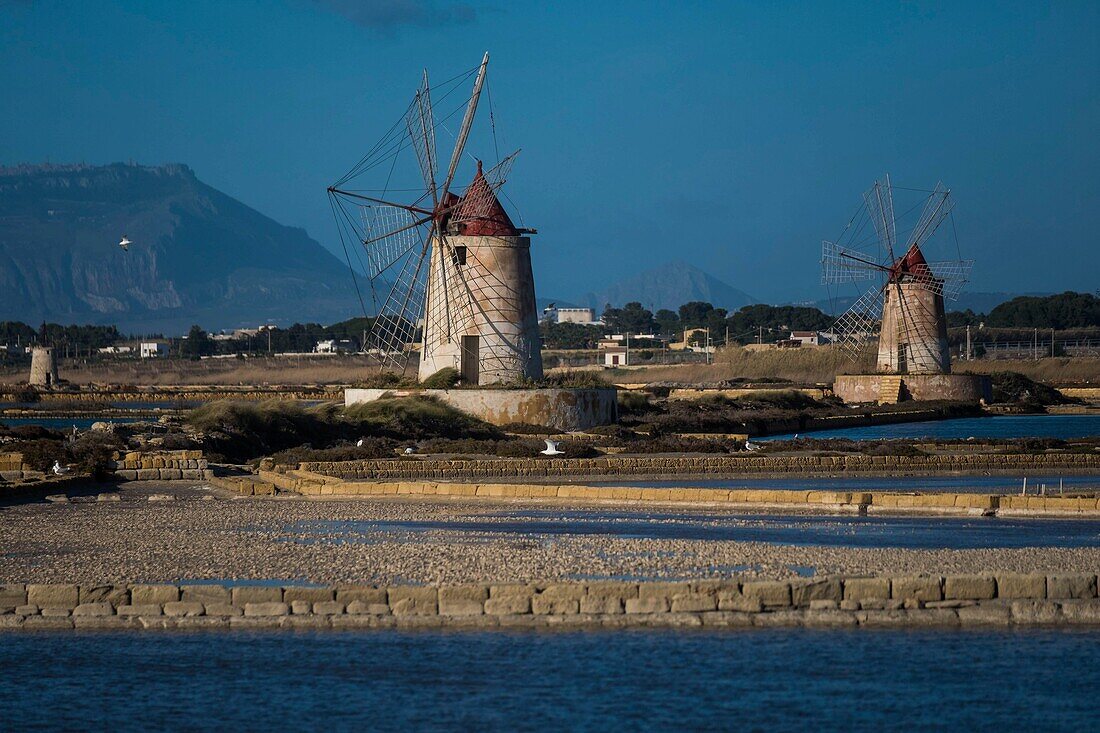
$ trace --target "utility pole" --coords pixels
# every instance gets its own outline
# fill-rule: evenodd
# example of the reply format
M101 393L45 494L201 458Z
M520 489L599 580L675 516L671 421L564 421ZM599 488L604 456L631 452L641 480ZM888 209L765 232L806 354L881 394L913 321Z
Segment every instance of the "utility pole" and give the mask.
M711 362L711 331L709 325L706 329L706 340L705 345L706 359L706 363L709 365Z
M971 333L971 329L969 323L966 327L966 360L968 361L972 359Z
M1033 360L1038 360L1038 342L1037 329L1035 327L1033 337Z
M1055 330L1053 327L1051 330L1051 358L1055 358Z
M757 340L758 345L762 344L762 326L759 326L758 329L758 342Z

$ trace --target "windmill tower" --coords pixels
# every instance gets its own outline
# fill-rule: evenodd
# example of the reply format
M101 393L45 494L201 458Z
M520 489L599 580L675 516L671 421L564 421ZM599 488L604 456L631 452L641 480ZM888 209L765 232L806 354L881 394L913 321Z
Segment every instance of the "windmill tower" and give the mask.
M488 53L477 68L436 88L429 86L427 74L403 117L354 169L328 189L343 241L356 240L364 249L371 296L377 311L366 345L387 366L405 371L412 351L420 344L419 378L423 380L443 368L455 368L466 383L487 385L541 379L542 366L529 237L535 230L516 227L497 197L519 150L485 172L479 159L473 181L459 194L454 184L486 80ZM436 134L457 111L437 117L431 98L446 99L473 73L477 72L444 177L437 176ZM400 154L412 149L421 175L412 203L396 203L386 198ZM381 195L350 187L351 182L385 163L389 173ZM490 110L494 141L496 125Z
M894 213L894 190L888 176L877 182L864 194L864 203L845 229L839 242L823 242L823 282L830 285L868 281L872 283L834 325L834 342L854 358L860 355L869 339L878 335L876 367L881 379L871 379L869 375L839 376L833 390L846 399L845 392L853 396L852 401L865 401L867 383L875 386L877 401L896 401L906 394L921 399L979 399L988 393L988 382L969 375L952 375L944 300L954 300L967 280L973 261L959 258L930 261L924 253L938 249L933 236L944 220L951 216L953 202L949 190L941 183L931 190L918 190L923 197L902 215L904 226L900 229ZM914 221L905 217L919 209L919 217ZM866 231L869 221L874 234Z
M927 261L923 251L939 226L950 214L953 204L949 191L941 184L926 193L920 217L903 239L904 245L900 249L890 179L887 175L884 181L875 183L864 195L864 206L845 230L846 244L823 242L823 283L835 284L870 280L874 282L837 321L834 327L835 342L857 357L868 336L878 332L877 370L887 374L948 374L950 367L944 299L956 299L972 265L972 260ZM870 221L877 237L878 252L859 250L852 240L859 237L866 224Z

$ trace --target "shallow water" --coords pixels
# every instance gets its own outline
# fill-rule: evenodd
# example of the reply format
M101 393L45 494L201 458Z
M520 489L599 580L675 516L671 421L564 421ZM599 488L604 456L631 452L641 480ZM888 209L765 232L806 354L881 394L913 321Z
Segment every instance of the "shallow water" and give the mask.
M846 438L854 440L911 439L1019 438L1033 437L1065 439L1096 436L1100 435L1100 414L1078 415L1035 415L964 418L934 421L927 421L804 432L799 435L806 438ZM756 441L792 439L795 434L782 434L752 439Z
M96 422L107 422L120 424L137 422L151 418L97 417L88 418L62 417L6 417L0 416L0 423L10 426L27 425L34 425L56 429L69 430L75 427L82 430L90 429L91 425Z
M690 730L738 728L773 731L837 729L1086 730L1094 726L1100 677L1100 632L1075 630L980 631L814 630L787 629L726 631L500 632L157 633L17 633L0 635L0 668L6 671L0 694L5 728L12 730L103 729L138 730L181 729L270 730L299 727L333 730L607 730Z
M526 510L446 521L305 521L288 527L296 542L368 543L394 538L394 533L441 531L477 534L530 536L603 535L634 539L668 539L757 542L788 546L864 548L951 549L1043 547L1100 547L1100 520L1064 520L984 517L964 518L862 516L680 514L656 512L566 510Z

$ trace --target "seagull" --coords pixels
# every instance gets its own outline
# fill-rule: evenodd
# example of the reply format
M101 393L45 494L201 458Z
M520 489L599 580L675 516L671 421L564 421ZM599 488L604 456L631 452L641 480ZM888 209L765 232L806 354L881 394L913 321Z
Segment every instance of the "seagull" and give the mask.
M746 440L745 447L746 451L757 451L761 449L761 447Z
M410 455L414 454L415 450L413 447L406 447L404 450L404 455Z
M362 437L356 442L356 447L363 447L365 441Z
M564 455L564 451L558 450L559 443L549 439L545 439L546 449L540 452L541 454L551 456Z
M59 476L67 474L70 470L66 467L62 467L59 461L55 460L55 462L52 468L53 475Z
M132 242L124 234L119 243L119 245L124 251L128 251L129 247Z

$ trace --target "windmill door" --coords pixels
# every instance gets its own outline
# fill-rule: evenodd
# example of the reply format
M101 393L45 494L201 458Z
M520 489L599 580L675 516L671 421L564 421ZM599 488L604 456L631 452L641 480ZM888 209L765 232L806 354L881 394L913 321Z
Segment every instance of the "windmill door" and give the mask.
M898 344L897 367L897 373L902 374L908 373L907 357L908 345L906 344Z
M461 337L461 355L460 374L462 378L466 383L474 385L478 384L479 376L479 337L475 335L473 336L465 335Z

